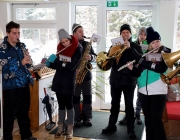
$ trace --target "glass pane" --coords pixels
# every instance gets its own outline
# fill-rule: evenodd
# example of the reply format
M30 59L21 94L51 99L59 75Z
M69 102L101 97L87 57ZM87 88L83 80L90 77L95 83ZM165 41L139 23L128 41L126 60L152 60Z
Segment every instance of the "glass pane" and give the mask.
M84 30L84 32L85 36L90 37L91 37L93 33L97 33L97 6L76 6L76 14L75 19L76 17L76 23L77 23L83 26Z
M40 63L43 57L46 57L53 53L56 53L57 47L56 29L38 28L21 28L21 39L20 37L21 42L24 42L27 48L30 53L31 57L33 61L34 66L35 65Z
M76 6L76 11L75 16L76 20L75 22L81 25L82 25L82 26L84 30L84 35L87 37L91 37L93 33L97 33L97 6ZM94 93L98 91L96 91L96 86L98 86L94 83L96 83L96 62L93 62L92 64L93 68L92 73L93 77L92 84L93 84L92 88L92 92ZM97 44L96 43L92 43L92 46L96 54L96 52ZM93 93L92 100L94 102L95 100L95 96ZM89 41L88 39L87 41Z
M56 18L56 9L54 8L17 8L16 11L16 20L55 20Z
M178 18L177 27L176 40L176 46L175 51L180 49L180 6L178 9Z
M130 25L131 26L132 38L133 42L137 37L137 33L140 27L145 26L143 27L147 27L151 26L152 18L152 10L107 10L106 15L106 52L108 52L109 48L112 44L111 43L111 39L114 38L119 37L120 35L120 26L126 23ZM105 94L105 103L110 103L111 100L110 93L109 94ZM107 84L109 80L110 71L107 71L106 75L105 75L107 82L106 80ZM134 105L137 97L137 89L136 87L134 94ZM105 85L105 90L110 92L110 86ZM122 94L121 103L122 104L124 104L124 97Z

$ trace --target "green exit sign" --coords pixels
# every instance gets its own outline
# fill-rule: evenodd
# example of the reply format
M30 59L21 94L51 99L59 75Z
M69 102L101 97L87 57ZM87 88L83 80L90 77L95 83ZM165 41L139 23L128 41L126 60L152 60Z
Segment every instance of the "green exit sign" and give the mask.
M107 7L118 7L118 1L107 1Z

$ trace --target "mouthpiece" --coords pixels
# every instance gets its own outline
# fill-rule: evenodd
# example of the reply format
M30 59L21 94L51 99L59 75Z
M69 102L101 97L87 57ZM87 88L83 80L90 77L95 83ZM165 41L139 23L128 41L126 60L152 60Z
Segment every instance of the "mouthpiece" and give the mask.
M84 38L89 39L91 38L89 37L83 36Z

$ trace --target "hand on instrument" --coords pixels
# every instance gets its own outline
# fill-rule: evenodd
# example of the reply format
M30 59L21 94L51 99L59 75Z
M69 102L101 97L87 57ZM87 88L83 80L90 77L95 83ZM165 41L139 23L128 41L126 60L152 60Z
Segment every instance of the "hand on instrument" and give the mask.
M22 65L31 64L32 60L31 62L31 57L28 55L29 56L25 55L21 62L22 62Z
M48 59L49 61L49 62L53 63L57 56L55 54L51 54Z
M124 41L124 46L128 47L127 48L127 49L130 48L130 42L127 40Z
M133 68L133 63L128 62L127 65L127 66L131 71Z
M76 69L76 75L79 75L80 69Z
M89 60L91 60L91 56L92 55L89 54L85 55L84 59L88 61Z
M25 49L25 51L24 55L26 55L30 56L28 49Z

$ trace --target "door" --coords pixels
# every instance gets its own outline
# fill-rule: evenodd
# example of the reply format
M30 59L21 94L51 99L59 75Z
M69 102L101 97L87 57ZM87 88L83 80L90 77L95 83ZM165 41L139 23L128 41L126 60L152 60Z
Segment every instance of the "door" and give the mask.
M121 11L120 7L119 9L114 9L104 8L103 11L103 20L105 24L102 26L105 32L104 33L105 42L106 42L104 50L105 50L107 53L109 49L112 43L111 44L111 39L114 38L119 37L120 35L120 31L119 33L120 27L120 26L124 24L125 23L129 24L131 26L132 38L133 42L137 37L138 29L143 26L146 27L152 26L152 22L153 8L142 7L142 8L135 7L131 8L129 7L125 8L125 6ZM110 107L111 98L110 91L110 86L106 84L104 84L104 88L106 92L105 91L104 98L106 100L102 101L101 102L101 109L109 109ZM109 80L110 70L106 72L102 75L105 77L105 83L109 83ZM125 105L124 104L124 98L123 93L121 97L120 110L124 110ZM137 97L137 86L134 93L134 105L135 105Z

